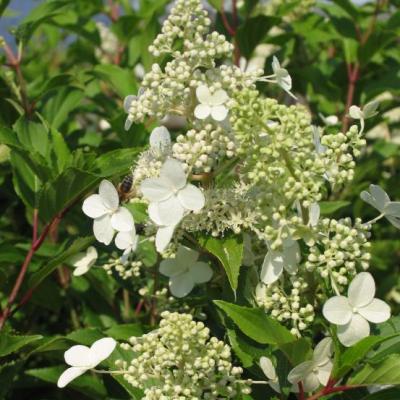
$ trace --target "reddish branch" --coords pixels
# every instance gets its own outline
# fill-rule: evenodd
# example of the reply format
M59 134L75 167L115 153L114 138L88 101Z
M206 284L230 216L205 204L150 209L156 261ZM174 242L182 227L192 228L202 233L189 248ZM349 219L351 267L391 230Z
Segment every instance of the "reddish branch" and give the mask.
M223 24L228 33L233 37L234 43L234 62L237 67L240 63L240 56L241 56L239 47L236 35L237 34L238 20L237 4L237 0L232 0L232 15L233 25L231 25L226 15L224 7L224 1L222 4L220 12L221 14Z
M3 43L4 51L6 55L7 61L8 66L14 70L16 74L19 85L21 99L23 108L26 114L29 116L33 113L33 104L30 104L27 95L26 87L26 83L22 73L21 66L21 60L22 56L19 51L16 55L5 41Z
M318 392L311 396L311 397L307 398L307 400L315 400L319 399L324 396L339 392L342 392L354 389L360 386L356 385L349 385L333 386L335 385L335 381L330 379L327 385L327 386L322 389Z

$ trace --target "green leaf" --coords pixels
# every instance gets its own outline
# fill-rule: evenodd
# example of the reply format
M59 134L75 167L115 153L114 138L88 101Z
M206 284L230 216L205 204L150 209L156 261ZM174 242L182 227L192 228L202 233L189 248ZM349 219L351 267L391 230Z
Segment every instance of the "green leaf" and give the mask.
M341 209L346 207L352 204L348 201L323 201L319 203L320 209L322 215L330 215Z
M12 335L1 331L0 336L0 357L3 357L13 353L21 349L25 346L31 343L43 338L41 335L22 336Z
M347 0L332 0L333 2L334 3L346 12L349 16L355 20L358 18L359 12L358 10L351 1Z
M71 87L67 87L60 90L54 90L54 96L50 97L46 103L43 109L43 115L49 122L54 129L59 129L61 125L67 121L69 116L71 112L79 106L84 96L83 90L77 88Z
M106 64L101 65L97 65L91 73L100 79L107 81L111 85L118 95L122 98L130 94L137 94L138 87L133 73L129 70L123 69L116 65Z
M69 258L79 252L86 249L94 242L94 237L90 236L91 237L84 237L74 240L72 244L64 251L63 251L46 265L33 274L30 278L28 284L30 288L35 288L62 263Z
M363 360L373 347L386 340L390 338L386 338L377 336L370 336L363 339L353 346L344 351L339 359L338 364L334 369L332 373L334 377L338 379L342 377L349 372L349 371L357 366L359 362Z
M309 340L305 338L300 338L296 340L288 343L278 344L279 349L283 352L292 365L295 366L310 358L311 358L312 352L311 346Z
M11 0L1 0L0 3L0 17L1 17L3 13L9 4Z
M378 391L378 392L371 394L368 395L361 400L395 400L400 399L400 389L398 388L389 388L387 389Z
M80 344L87 345L85 346L90 346L96 341L104 337L104 336L100 330L96 328L83 328L72 332L66 336L66 339L68 339Z
M222 9L223 1L224 0L209 0L208 2L218 11L220 11Z
M240 236L235 236L231 235L221 239L210 237L204 237L199 240L200 244L213 255L217 257L222 264L224 268L231 286L234 291L236 291L238 284L238 279L242 262L243 252L243 238Z
M95 187L100 180L100 177L77 168L69 167L53 180L47 182L41 191L39 202L39 216L41 220L47 223L51 221L57 214L69 207L78 199L86 193Z
M68 386L78 391L93 399L99 400L100 399L105 399L107 396L107 392L102 382L97 375L93 375L89 373L87 373L74 380ZM55 384L61 374L66 368L65 366L58 366L54 367L31 369L24 372L28 375L32 376L49 383Z
M241 53L248 59L252 55L253 51L257 45L261 43L265 36L271 28L279 23L280 19L276 17L270 16L260 15L255 17L254 17L247 20L244 25L240 26L238 30L236 35Z
M143 329L141 325L136 323L130 323L132 324L127 324L115 325L110 328L106 331L105 332L108 336L112 337L117 340L122 340L127 341L130 337L135 336L140 336L144 334L144 333Z
M348 384L353 385L370 385L374 384L381 385L389 384L398 385L400 384L400 354L392 354L380 363L371 365L369 364L366 365L359 371L349 379Z
M295 337L283 326L276 321L266 315L264 311L258 308L251 308L240 306L220 300L215 300L214 303L228 315L242 332L257 342L263 344L281 344L295 341Z

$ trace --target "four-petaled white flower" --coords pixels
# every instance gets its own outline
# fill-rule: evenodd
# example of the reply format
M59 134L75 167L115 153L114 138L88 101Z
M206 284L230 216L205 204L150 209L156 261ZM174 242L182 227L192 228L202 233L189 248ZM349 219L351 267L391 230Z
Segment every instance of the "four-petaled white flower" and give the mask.
M196 90L196 95L199 102L194 111L195 117L202 120L207 118L210 116L216 121L223 121L226 117L228 113L228 108L224 105L229 99L228 95L223 89L219 89L212 93L208 87L204 85L200 85Z
M83 345L76 345L72 347L64 353L64 358L66 363L71 366L71 367L64 371L59 378L57 384L58 388L63 388L75 379L83 374L87 371L94 368L103 361L109 357L116 347L116 341L112 338L103 338L93 343L90 348Z
M361 192L360 196L362 200L363 200L378 210L381 214L381 216L385 216L391 224L400 229L400 202L395 202L391 201L388 195L383 189L376 185L370 185L369 192L365 191ZM378 216L374 221L380 218Z
M124 250L122 258L123 261L127 259L128 258L130 253L135 252L137 247L138 241L138 236L137 236L135 228L128 232L120 232L116 235L115 240L115 244L118 249L123 250Z
M384 301L374 298L375 292L375 283L371 274L367 272L360 272L351 282L348 289L348 297L342 296L336 296L327 300L323 307L323 314L326 319L337 326L337 334L341 343L346 346L351 346L370 334L370 327L368 321L374 323L380 323L385 321L390 318L390 308Z
M268 285L274 283L280 276L285 269L289 274L293 274L297 272L298 266L300 259L300 248L298 242L289 238L283 241L283 251L277 251L269 250L264 259L260 276L263 283Z
M360 133L364 131L365 123L364 124L365 119L371 118L372 117L378 114L377 109L379 105L379 101L373 101L368 103L364 106L362 110L358 106L352 105L349 109L349 114L351 118L355 119L359 119L360 121L361 128Z
M151 133L149 141L150 143L150 147L153 153L157 156L162 155L169 151L171 147L171 139L170 134L168 130L165 126L161 126L153 129L152 133Z
M267 357L263 356L264 357L261 357L259 362L262 370L265 375L268 379L267 383L268 382L269 386L277 392L280 393L280 389L278 377L274 366L271 360Z
M94 246L90 246L85 252L81 252L70 258L69 261L75 268L73 272L73 276L80 276L88 272L90 268L94 265L98 257L97 251Z
M158 178L149 178L144 180L141 184L141 190L143 195L150 203L148 209L149 215L152 221L160 227L159 232L157 232L156 243L158 249L166 248L172 236L175 227L182 219L185 213L189 211L199 211L205 205L205 199L201 190L192 184L187 183L187 178L182 165L178 160L170 158L165 161L162 167Z
M134 227L133 217L127 208L119 206L119 198L117 190L112 183L104 179L100 184L99 190L99 194L94 194L88 197L83 203L82 209L85 214L94 220L93 227L94 235L98 241L107 245L110 244L116 231L121 232L126 232L131 231Z
M317 389L321 385L325 386L328 382L333 366L331 358L333 351L333 343L331 338L327 337L320 341L316 346L314 350L312 359L304 362L298 365L288 373L288 381L295 385L301 382L302 383L304 392L311 392Z
M163 260L160 264L160 272L169 278L169 287L172 294L176 297L182 298L191 292L195 285L207 282L210 280L213 274L212 270L207 263L198 261L199 253L189 248L180 245L175 258Z

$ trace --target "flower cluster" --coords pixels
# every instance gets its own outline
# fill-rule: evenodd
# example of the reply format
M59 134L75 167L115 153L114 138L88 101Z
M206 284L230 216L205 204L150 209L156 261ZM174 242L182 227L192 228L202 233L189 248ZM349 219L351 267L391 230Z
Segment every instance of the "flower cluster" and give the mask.
M107 274L112 275L113 271L114 271L124 280L140 276L141 270L143 266L143 262L139 260L132 260L124 259L120 257L115 258L110 258L107 263L103 264L102 267L107 273Z
M123 376L125 380L135 387L141 388L145 394L144 400L191 399L233 399L250 391L246 384L240 380L242 369L232 365L230 347L214 337L210 337L209 329L205 327L203 323L194 321L191 315L187 314L171 313L166 311L162 313L162 318L159 328L141 337L132 337L129 344L123 345L124 348L132 351L133 357L131 361L120 360L116 362L117 367L126 372Z
M286 281L284 286L278 282L268 285L261 283L256 287L255 299L258 305L264 308L267 313L279 321L290 327L292 333L298 336L314 321L315 312L312 300L309 300L310 296L308 284L302 277L292 277Z

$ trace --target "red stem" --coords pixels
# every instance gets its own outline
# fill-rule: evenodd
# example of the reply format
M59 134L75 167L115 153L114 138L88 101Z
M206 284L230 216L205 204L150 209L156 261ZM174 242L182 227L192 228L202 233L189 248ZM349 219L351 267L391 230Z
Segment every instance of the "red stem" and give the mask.
M298 399L301 400L305 400L305 396L303 383L301 382L298 383L299 392Z
M360 67L358 63L356 63L353 68L350 64L347 65L349 86L348 86L346 102L345 111L342 122L343 126L343 131L346 132L348 128L349 123L349 119L348 115L349 109L353 103L355 88L356 83L359 78L360 72Z
M237 0L232 0L232 11L233 27L229 22L225 12L224 6L223 2L220 11L222 19L223 24L228 33L233 37L234 45L234 64L239 67L241 54L236 35L237 33L238 19L237 4Z
M350 390L359 387L358 385L351 386L347 385L343 385L334 387L333 386L329 386L329 382L328 385L320 391L308 398L306 399L309 400L316 400L324 396L338 392L341 392Z

